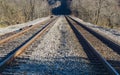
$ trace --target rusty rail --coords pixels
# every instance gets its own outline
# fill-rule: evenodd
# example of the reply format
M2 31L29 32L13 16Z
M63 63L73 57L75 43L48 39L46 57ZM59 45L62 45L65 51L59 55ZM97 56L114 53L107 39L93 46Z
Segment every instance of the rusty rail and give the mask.
M42 36L45 32L49 30L56 21L57 20L54 21L53 19L52 21L48 23L41 29L37 32L31 37L18 47L7 55L7 56L3 58L2 62L0 62L0 72L2 72L5 67L11 62L13 61L11 60L13 60L27 49L36 39Z
M33 25L32 25L28 28L15 34L10 36L10 37L5 38L1 40L0 39L0 44L2 44L9 41L14 39L19 36L20 36L28 31L32 29L45 22L47 21L43 21L43 22ZM21 29L20 28L20 30L21 30Z

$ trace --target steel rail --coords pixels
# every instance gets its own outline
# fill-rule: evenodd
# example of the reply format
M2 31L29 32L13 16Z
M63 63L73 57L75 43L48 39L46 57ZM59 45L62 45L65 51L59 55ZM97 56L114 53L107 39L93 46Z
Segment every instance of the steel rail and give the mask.
M65 17L68 22L70 26L73 30L75 32L76 36L78 36L77 38L79 39L77 40L80 40L78 34L79 35L81 35L81 36L84 40L87 45L87 47L88 45L90 49L96 56L107 69L112 75L119 75L119 73L108 63L106 59L102 57L92 45L89 41L90 40L85 39L87 38L83 36L85 35L81 34L82 33L78 31L76 27L72 24L68 18L70 17L66 17ZM74 21L74 19L72 19L70 18L70 19ZM76 34L76 32L77 32L77 33Z
M105 44L114 51L118 54L120 55L120 44L119 44L108 38L99 33L92 29L86 26L75 20L71 17L68 18L70 18L74 21L79 25L81 26L89 32L95 36Z
M28 28L24 30L22 32L20 28L19 30L21 31L8 37L1 40L0 39L0 44L2 44L9 41L14 39L19 36L20 36L30 30L34 28L43 23L44 22L41 22L39 23L34 25L30 25L29 28ZM47 21L43 21L45 22Z
M0 72L2 72L7 65L11 62L13 61L11 60L13 60L27 49L36 39L40 37L51 28L51 26L55 23L57 19L55 20L53 20L48 23L37 32L27 40L15 49L11 52L5 57L3 59L1 63L0 61Z

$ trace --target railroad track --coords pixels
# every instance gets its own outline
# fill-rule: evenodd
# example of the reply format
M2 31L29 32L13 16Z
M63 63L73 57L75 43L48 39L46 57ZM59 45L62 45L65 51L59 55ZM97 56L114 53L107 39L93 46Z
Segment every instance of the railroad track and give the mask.
M0 62L3 57L4 59L4 55L5 56L17 47L21 44L22 44L22 42L26 41L28 39L34 34L38 31L39 31L40 27L41 28L45 26L41 24L43 23L40 23L33 26L28 27L30 28L19 29L21 30L17 33L8 37L8 35L6 36L7 37L1 40L0 41L0 54L1 52L0 57ZM51 20L50 20L48 21L53 21ZM45 22L47 22L46 20Z
M38 28L42 28L43 24L44 26L46 22L47 24L47 22L52 20L49 20L51 19L47 20L43 22L37 23L39 24L32 25L25 27L13 32L0 36L0 54L1 52L0 57L0 62L2 58L7 54L11 52L11 50L13 50L18 46L24 41L30 37L32 36L30 35L36 33L34 32L40 29ZM21 40L22 39L24 40ZM16 43L18 44L15 44Z
M13 32L8 33L1 36L0 37L0 44L2 44L9 41L14 39L19 36L21 36L28 31L30 31L30 30L35 28L41 25L41 26L45 24L47 22L51 20L46 20L46 21L38 23L38 24L27 26L18 30L17 30Z
M3 72L1 73L7 75L11 74L10 75L16 74L14 75L24 75L29 74L27 75L34 73L32 72L37 72L35 74L43 73L44 75L46 71L43 67L47 67L47 66L45 66L40 63L41 59L40 61L36 60L34 60L30 59L30 57L35 48L39 45L37 44L41 42L40 41L36 41L40 38L47 33L55 22L52 22L52 24L48 23L45 25L41 27L35 27L35 29L29 31L31 31L31 32L28 31L24 34L22 34L27 36L28 37L24 40L24 43L20 40L17 40L12 43L15 43L16 41L20 41L23 43L18 44L13 50L11 47L12 53L11 51L7 53L6 57L3 56L3 62L1 59L0 68L0 72ZM119 54L115 54L115 52L107 53L102 53L105 51L107 52L114 51L106 45L97 38L83 27L80 26L78 22L71 18L67 17L66 18L69 24L68 26L64 26L61 22L62 28L62 32L63 34L66 33L65 28L70 26L74 32L76 36L77 37L80 44L87 55L88 59L86 57L86 59L90 61L90 64L89 64L92 68L92 70L89 70L82 74L96 75L119 75L119 70L118 63L114 63L111 61L109 60L118 60L119 58ZM55 67L57 67L58 68L53 68L53 66L51 67L53 71L52 71L53 73L49 72L49 67L47 72L51 74L55 74L54 73L59 67L59 65ZM29 71L27 72L26 73L27 68L25 66L29 65L31 69L33 66L33 69ZM28 48L24 46L32 45L31 44L34 44L30 49L26 49ZM65 35L63 35L64 37L62 38L64 43L66 43L65 36ZM68 68L68 65L69 64L64 61L65 63L66 64L62 66L66 66L67 65L65 68ZM62 58L68 61L69 57ZM43 70L37 69L35 68L38 66ZM73 61L75 60L70 59L72 62L77 63L77 62ZM61 68L58 70L60 70L64 71L65 70ZM51 62L48 61L49 65L48 66L50 66ZM113 58L108 56L111 55L113 55ZM19 38L26 38L21 36L20 36ZM35 35L28 35L30 33ZM33 41L37 42L38 43L33 43ZM3 46L7 44L5 42ZM18 55L22 53L22 55L20 56ZM83 70L85 66L82 66ZM64 46L61 47L63 47L66 45L60 44ZM72 63L70 66L73 66ZM46 53L48 52L42 51ZM36 70L35 71L31 72L33 71L32 70ZM36 30L35 32L32 31ZM58 27L57 27L55 28L60 28ZM35 37L35 38L32 37L36 36ZM8 41L11 42L11 40ZM118 57L117 58L117 59L114 58ZM54 61L56 60L54 59L53 59ZM75 59L76 60L78 61L79 60ZM62 61L61 64L63 64ZM83 63L81 62L80 62L78 63ZM78 67L77 70L79 70ZM80 71L78 72L82 72L82 71ZM79 74L77 73L76 73L74 74ZM41 37L36 37L39 36ZM67 24L66 22L65 24ZM108 53L109 55L107 55ZM61 65L60 67L62 67ZM79 73L81 74L83 73ZM104 56L105 55L107 56ZM78 66L79 68L79 65ZM72 67L69 67L70 68ZM3 69L4 68L6 69ZM39 71L41 72L38 72ZM44 73L43 72L44 70Z
M32 27L32 25L28 26L27 26L17 30L12 32L10 32L0 36L0 44L4 43L4 40L2 43L2 40L6 38L12 36L10 35L14 35L26 29L30 29L28 28Z
M108 39L103 39L105 38L99 39L103 36L99 36L101 35L97 33L87 27L80 23L70 17L66 17L66 19L76 35L76 36L78 39L81 45L83 46L84 50L86 53L88 57L92 64L93 63L95 65L98 70L95 72L103 71L101 72L102 74L102 75L106 74L107 75L111 74L112 75L119 75L120 71L120 69L119 62L115 63L117 62L113 62L115 58L116 60L120 59L119 57L119 53L118 55L114 50L115 48L109 47L112 46L113 41L112 43L110 43L112 45L106 45L106 41L105 43L104 40L107 40L107 44L108 43L110 42L110 39L109 42L108 41ZM118 47L119 46L114 43L113 47L114 46L115 47L115 45L117 49ZM100 38L97 38L98 37ZM102 40L104 41L101 41ZM108 53L109 52L111 53ZM110 56L112 57L109 57Z
M3 69L7 67L7 65L11 63L15 58L21 54L35 41L39 38L43 36L42 35L48 31L56 21L57 18L55 18L53 19L44 25L42 26L38 24L39 25L36 25L33 27L26 29L22 32L18 33L17 35L20 34L22 34L22 36L18 37L15 39L11 40L11 38L9 40L9 42L4 41L7 43L0 45L3 47L0 47L1 49L2 55L0 55L1 56L0 65L0 74L3 70ZM11 37L13 37L14 36L15 38L16 34L12 36ZM3 41L2 43L4 43Z

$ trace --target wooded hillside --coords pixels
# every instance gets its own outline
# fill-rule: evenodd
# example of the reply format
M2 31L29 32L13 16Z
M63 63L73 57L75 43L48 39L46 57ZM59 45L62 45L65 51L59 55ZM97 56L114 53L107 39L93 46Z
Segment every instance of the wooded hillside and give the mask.
M114 27L120 27L120 0L73 0L74 2L73 1L71 6L72 10L74 15L75 13L75 15L80 17L82 19L86 21L91 22L95 24L109 27L113 28Z
M64 11L68 13L67 10L71 10L72 14L84 20L95 24L109 27L113 28L114 27L120 27L120 0L67 0L69 1L61 0L0 0L0 25L11 25L26 22L30 20L32 20L41 17L47 16L53 13L52 12L52 11L56 13L56 9L60 14L65 13L62 10L63 7L64 9ZM61 3L65 3L65 5L60 6ZM64 7L67 7L67 9L66 11ZM55 12L53 9L55 8ZM59 10L60 8L60 11L57 10Z
M48 5L49 4L45 1L47 0L0 0L0 24L3 25L7 25L5 24L9 25L21 23L26 22L30 20L33 20L40 17L48 16L50 12Z

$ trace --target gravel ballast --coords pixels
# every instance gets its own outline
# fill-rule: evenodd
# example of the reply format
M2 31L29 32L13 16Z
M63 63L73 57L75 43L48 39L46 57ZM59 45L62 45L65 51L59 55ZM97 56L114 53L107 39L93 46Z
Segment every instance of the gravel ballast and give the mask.
M90 33L80 26L78 25L76 25L76 27L79 31L79 32L83 33L81 34L85 36L83 37L87 37L86 38L93 46L97 51L98 52L112 65L120 74L120 61L119 63L120 59L120 56L118 52L117 54L117 52L113 50L101 41L96 37ZM80 21L80 23L81 23L81 22ZM84 25L85 25L85 24L84 23Z
M65 75L78 75L83 74L81 75L90 74L94 73L93 66L94 65L90 65L90 63L85 52L83 51L82 47L79 43L75 35L72 30L69 26L64 17L60 17L53 27L46 33L42 39L40 39L36 42L32 44L30 48L28 48L27 52L26 52L19 57L15 60L17 62L12 62L13 66L9 67L6 70L3 74L15 74L19 75L23 74L30 75Z
M110 48L105 44L102 42L97 38L90 33L80 26L79 25L75 25L75 28L76 26L77 30L79 30L79 31L91 44L96 50L99 54L100 52L100 55L104 57L119 73L120 71L120 65L118 64L120 64L119 60L120 62L120 55L118 54L116 53L118 52L116 52Z
M31 29L25 33L24 33L20 36L16 37L16 38L9 41L0 45L0 60L4 57L9 53L14 50L22 44L32 36L34 35L32 34L34 34L40 30L44 25L42 25L38 24L37 26Z

